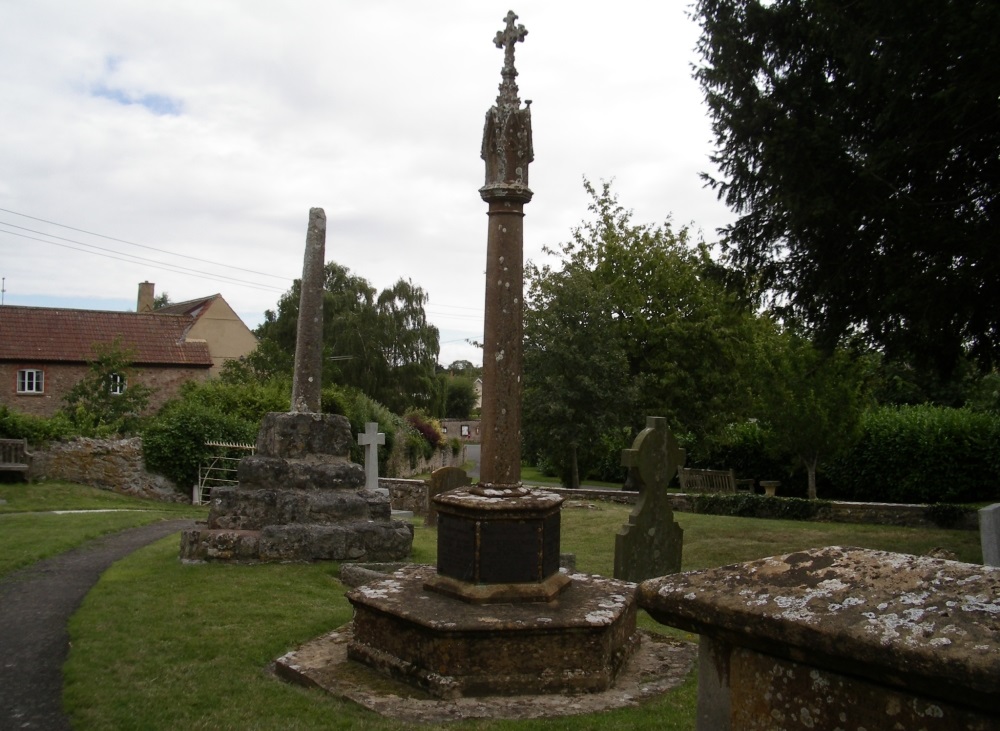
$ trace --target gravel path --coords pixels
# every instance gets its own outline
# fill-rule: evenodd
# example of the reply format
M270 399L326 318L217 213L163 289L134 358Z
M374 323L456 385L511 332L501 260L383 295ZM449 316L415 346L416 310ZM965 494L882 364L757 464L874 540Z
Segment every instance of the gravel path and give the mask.
M37 729L55 731L72 728L62 709L62 667L67 657L69 645L66 623L104 571L117 561L135 550L166 536L194 525L193 520L170 520L130 529L93 540L73 550L15 572L0 580L0 729Z

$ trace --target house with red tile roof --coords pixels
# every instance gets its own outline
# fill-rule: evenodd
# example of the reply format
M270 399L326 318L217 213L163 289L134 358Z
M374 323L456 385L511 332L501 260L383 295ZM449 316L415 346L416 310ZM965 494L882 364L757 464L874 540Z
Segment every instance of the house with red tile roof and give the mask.
M134 379L154 389L149 408L153 411L177 393L183 383L192 380L204 380L217 374L225 361L248 354L256 345L256 338L219 294L152 310L152 284L142 283L136 312L123 312L0 305L0 403L16 411L41 416L51 416L62 407L65 395L86 373L93 358L95 345L109 345L117 339L123 348L133 352Z

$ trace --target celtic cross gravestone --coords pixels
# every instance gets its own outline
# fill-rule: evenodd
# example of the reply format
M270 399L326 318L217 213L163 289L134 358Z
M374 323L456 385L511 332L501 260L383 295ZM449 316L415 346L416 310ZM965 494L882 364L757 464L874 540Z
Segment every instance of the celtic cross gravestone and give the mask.
M680 571L683 540L683 531L673 518L667 487L679 468L683 466L686 452L681 449L663 417L648 417L646 427L634 440L632 448L623 450L622 464L631 469L637 478L639 493L637 504L629 518L629 522L620 529L615 542L615 578L636 582Z

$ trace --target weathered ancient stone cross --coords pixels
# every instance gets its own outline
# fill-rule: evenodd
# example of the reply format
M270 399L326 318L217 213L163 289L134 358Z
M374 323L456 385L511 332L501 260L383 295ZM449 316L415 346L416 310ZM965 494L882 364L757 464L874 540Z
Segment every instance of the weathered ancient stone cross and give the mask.
M497 98L498 106L508 106L519 107L518 90L514 80L518 73L514 64L514 45L518 42L523 42L528 32L522 23L515 26L515 21L518 17L513 11L509 11L505 19L506 25L505 29L497 32L494 40L496 47L504 49L504 65L501 72L502 80L500 87L500 93Z
M385 445L385 434L378 431L378 422L367 422L364 433L358 433L358 443L365 448L365 469L366 479L365 488L370 490L378 488L378 458L377 449L379 445Z
M496 32L495 43L498 48L505 48L505 62L513 64L514 44L517 42L523 42L527 32L523 24L513 25L518 17L513 11L509 11L505 19L506 23L505 30Z

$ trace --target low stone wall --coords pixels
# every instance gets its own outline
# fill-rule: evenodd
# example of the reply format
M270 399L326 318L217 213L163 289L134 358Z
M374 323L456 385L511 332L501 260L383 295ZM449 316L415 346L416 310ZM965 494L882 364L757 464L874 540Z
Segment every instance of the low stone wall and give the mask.
M411 464L409 458L406 454L404 441L398 439L389 457L386 469L387 474L397 478L407 478L413 475L430 473L442 467L461 467L464 463L466 455L464 444L457 455L453 454L450 445L435 451L430 458L419 458L415 463Z
M139 497L171 502L187 502L189 498L178 492L173 483L165 477L147 472L144 466L141 438L136 437L128 439L94 439L82 438L64 442L53 442L43 448L33 447L32 475L34 479L67 481Z
M872 503L831 501L819 510L814 520L825 522L834 522L933 528L939 527L927 516L928 505L915 504ZM545 488L571 499L612 502L622 504L635 504L639 493L627 491L579 488L573 489L545 486ZM671 510L681 512L694 512L691 496L683 493L670 493ZM979 530L978 514L972 509L953 528L971 530Z
M411 511L415 515L426 515L428 507L428 483L423 480L396 478L379 478L379 487L389 489L391 509L396 510Z

